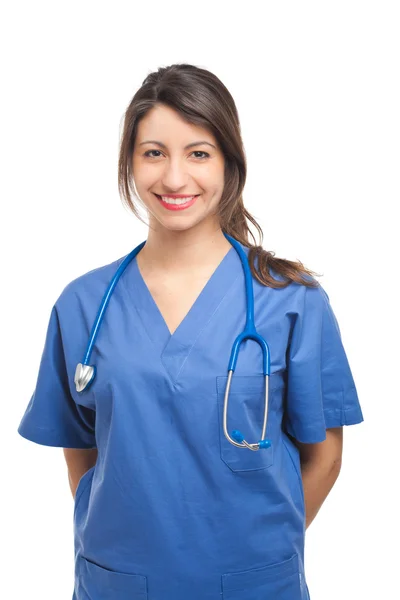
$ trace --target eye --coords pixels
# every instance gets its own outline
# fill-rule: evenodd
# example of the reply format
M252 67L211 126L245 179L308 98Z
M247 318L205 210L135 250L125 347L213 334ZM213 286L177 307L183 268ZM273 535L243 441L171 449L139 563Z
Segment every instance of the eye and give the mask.
M158 150L150 150L146 152L145 152L143 156L147 156L150 157L150 153L153 152L161 152ZM155 158L157 158L156 156Z
M202 151L194 151L193 154L202 154L207 156L201 157L197 157L200 158L200 160L202 160L209 157L210 156L209 153Z
M191 154L202 154L206 156L200 157L196 157L200 160L204 160L209 157L210 157L210 154L206 152L202 151L195 151ZM151 154L152 152L156 152L160 153L160 151L158 150L149 150L145 152L143 156L144 156L152 158L158 158L158 156L152 156Z

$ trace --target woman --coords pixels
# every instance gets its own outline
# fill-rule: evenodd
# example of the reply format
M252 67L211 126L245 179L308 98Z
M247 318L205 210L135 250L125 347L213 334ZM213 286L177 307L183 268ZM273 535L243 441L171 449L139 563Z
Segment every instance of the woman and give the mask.
M119 190L130 209L141 218L131 196L133 190L150 216L148 238L124 269L113 292L91 356L92 380L83 384L77 366L83 355L104 294L125 257L85 274L68 284L53 305L36 388L18 430L21 435L40 444L63 447L75 502L75 600L237 600L308 600L304 566L305 529L313 520L340 472L343 426L363 422L355 385L341 340L339 328L325 291L302 263L280 259L248 241L250 220L262 236L262 229L244 207L242 194L247 174L237 110L228 89L211 72L183 63L155 71L147 77L126 110L119 160ZM241 248L251 267L256 330L268 342L270 363L266 447L254 450L231 443L223 430L224 400L232 344L244 328L247 307L244 270L240 255L227 236ZM265 384L263 354L255 339L246 339L241 346L229 394L228 430L239 429L249 443L259 442L263 425Z

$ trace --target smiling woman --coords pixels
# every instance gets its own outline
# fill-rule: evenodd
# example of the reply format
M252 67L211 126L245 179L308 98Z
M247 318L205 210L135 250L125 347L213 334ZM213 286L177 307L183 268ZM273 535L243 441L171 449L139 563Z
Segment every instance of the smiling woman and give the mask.
M233 98L220 80L210 72L187 63L163 68L149 75L136 93L126 111L120 147L119 168L119 187L122 198L132 212L142 220L133 200L134 194L147 211L150 229L145 252L150 262L150 250L155 247L152 233L160 222L164 228L182 231L182 217L193 226L200 222L212 230L226 231L249 249L249 261L253 276L263 284L276 288L286 287L293 281L310 287L318 284L313 278L316 274L300 262L275 257L275 253L264 250L262 246L263 234L261 227L244 207L242 193L246 179L246 160L240 133L239 117ZM164 202L154 202L154 196L173 196L177 193L200 196L195 202L182 206L182 210L172 209ZM250 244L248 238L253 236L247 221L252 223L260 234L260 245Z
M218 212L218 208L224 188L224 176L225 158L215 136L211 131L187 122L180 113L164 103L158 103L139 120L131 161L132 167L132 179L137 197L148 212L150 230L145 249L141 256L141 261L152 262L150 253L155 251L154 241L159 238L159 231L180 231L180 241L175 240L174 247L178 243L182 244L190 231L190 237L193 242L193 234L204 239L212 235L220 248L228 246L221 236ZM180 268L193 267L193 262L187 253L186 258L180 260ZM164 244L164 252L168 250L168 245Z
M36 386L19 427L19 434L37 443L64 448L74 500L75 575L73 600L266 600L309 600L304 561L305 531L337 478L343 426L362 422L363 416L337 322L326 292L302 264L282 259L249 242L249 221L262 233L255 219L245 209L242 194L247 173L237 110L229 91L214 74L191 65L180 64L162 68L147 77L127 108L120 147L118 181L122 198L139 219L138 203L144 207L149 221L148 237L126 255L77 277L66 286L52 308Z

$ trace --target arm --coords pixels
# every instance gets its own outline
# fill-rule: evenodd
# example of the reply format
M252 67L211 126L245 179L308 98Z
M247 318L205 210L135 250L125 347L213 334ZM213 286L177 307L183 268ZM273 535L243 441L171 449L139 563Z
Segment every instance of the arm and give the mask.
M311 524L338 477L341 467L343 440L343 427L335 427L326 430L326 440L318 443L302 443L293 438L293 441L298 448L300 453L301 469L305 500L306 520L306 528Z
M95 465L97 459L98 451L96 448L90 449L80 449L64 448L63 450L65 459L67 464L69 483L73 497L75 497L76 489L80 479L91 467Z

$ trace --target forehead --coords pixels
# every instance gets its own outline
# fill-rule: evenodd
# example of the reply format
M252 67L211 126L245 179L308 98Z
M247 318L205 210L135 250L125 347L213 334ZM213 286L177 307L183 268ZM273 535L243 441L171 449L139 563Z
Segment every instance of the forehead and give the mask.
M140 121L138 125L136 140L139 143L148 139L161 141L167 145L184 145L195 140L204 140L217 145L214 135L207 129L203 127L189 123L175 110L165 105L155 105Z

